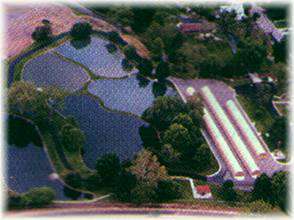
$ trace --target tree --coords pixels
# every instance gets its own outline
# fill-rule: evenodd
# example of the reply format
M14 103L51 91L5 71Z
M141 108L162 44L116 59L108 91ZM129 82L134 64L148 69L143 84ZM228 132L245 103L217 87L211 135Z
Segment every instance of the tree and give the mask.
M8 193L7 203L8 209L17 209L24 208L24 202L21 194L19 194L13 191L9 190Z
M170 74L170 68L168 63L161 60L157 66L156 69L156 76L159 81L164 81Z
M171 200L180 198L181 194L180 188L180 184L172 180L164 180L159 182L155 192L157 196L157 201L162 202L170 201Z
M153 65L151 61L147 59L141 59L141 61L140 61L138 66L137 67L139 71L139 73L143 76L150 76L152 72L153 68Z
M193 128L194 126L193 122L190 116L186 113L181 113L179 114L173 119L172 123L174 124L176 124L174 123L179 124L183 126L189 130Z
M143 119L150 123L153 126L160 131L164 130L164 129L168 128L174 118L181 112L187 112L188 110L186 105L179 99L175 97L165 96L161 97L157 97L152 106L147 109L143 114Z
M269 131L268 131L270 135L268 139L271 147L273 149L277 148L283 150L281 151L286 151L287 149L287 136L288 132L287 125L287 121L286 117L277 117L274 121L272 125L269 129Z
M156 187L159 181L167 178L167 172L164 166L160 166L162 165L158 162L157 156L152 154L150 151L143 149L137 154L135 159L132 161L132 165L130 166L129 170L132 174L136 176L138 182L146 184L152 187Z
M261 199L272 204L273 200L273 188L271 180L267 175L263 173L256 179L254 184L254 188L252 192L252 196L253 200L257 200Z
M23 115L32 116L35 118L43 119L49 116L50 108L48 104L49 100L54 101L57 103L61 101L64 97L65 93L64 93L57 89L51 88L45 88L41 91L35 87L32 83L21 81L19 81L12 84L8 91L8 99L9 109L10 113L13 113Z
M126 45L123 49L123 52L126 57L126 59L128 59L130 61L134 61L136 60L138 55L137 56L136 48L130 45Z
M118 177L115 185L114 186L114 192L117 198L122 201L129 202L131 199L131 191L136 187L137 181L136 176L134 175L130 172L123 170Z
M62 141L63 146L65 146L66 150L70 151L71 152L79 152L81 149L85 141L85 137L83 132L79 129L69 124L66 124L62 126L60 134Z
M162 147L162 149L160 153L160 158L164 161L169 164L174 164L178 162L180 157L180 154L169 144L164 144Z
M228 180L224 182L221 188L219 193L222 198L226 201L235 201L237 198L237 194L233 187L234 187L234 183L230 180Z
M196 170L200 172L204 170L209 168L211 166L211 162L213 158L210 150L206 144L202 143L201 145L196 148L196 152L194 156L192 161L191 162L191 166L195 168Z
M137 205L145 203L150 203L154 202L156 198L156 194L154 186L152 186L145 182L140 182L132 189L131 194L131 201Z
M163 139L164 140L162 140L164 144L170 144L174 149L178 151L182 154L185 154L190 151L192 144L191 138L189 133L188 129L183 126L184 125L177 124L173 124L164 132Z
M287 61L288 52L287 47L288 49L288 39L286 37L280 42L275 42L275 44L273 46L273 55L275 58L275 62L283 62Z
M158 135L156 131L152 126L148 125L149 126L143 125L139 128L139 133L142 141L145 148L152 148L159 149L160 146L159 139Z
M152 43L149 48L151 53L152 58L155 60L160 60L161 57L164 51L164 44L161 38L159 37L157 37Z
M55 198L55 193L53 189L48 187L42 187L38 188L33 188L23 195L23 197L24 203L26 207L34 208L38 208L43 207L52 203Z
M267 58L267 47L265 43L263 41L253 40L251 38L247 38L245 39L239 43L237 52L233 58L232 61L232 68L234 68L234 73L238 75L243 75L248 73L249 72L258 72L260 68L265 62Z
M51 25L49 24L50 25L45 25L36 27L32 34L32 39L36 42L40 44L45 44L49 42L52 38L52 34Z
M289 196L289 185L288 187L289 181L289 173L287 172L277 172L279 173L275 173L272 177L273 195L273 199L274 203L280 207L283 211L287 211L288 207L289 208L288 204Z
M69 173L68 173L65 178L65 183L74 188L82 188L83 184L83 182L82 178L79 173L73 171Z
M71 29L70 34L73 39L77 40L81 40L89 38L93 31L92 28L91 24L87 22L77 22L79 23L75 23Z
M116 183L115 182L119 176L122 169L120 161L117 155L113 153L111 153L103 156L99 159L97 160L96 165L96 170L98 175L100 176L102 184L112 186Z
M68 187L64 186L63 191L64 195L69 198L73 200L77 200L81 195L81 192L74 190Z

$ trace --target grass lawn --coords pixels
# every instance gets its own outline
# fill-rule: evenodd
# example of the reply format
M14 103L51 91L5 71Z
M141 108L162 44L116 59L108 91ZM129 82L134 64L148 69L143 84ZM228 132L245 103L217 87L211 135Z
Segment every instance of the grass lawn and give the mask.
M244 109L252 121L255 122L255 125L258 131L263 133L267 131L271 126L274 121L273 117L269 111L264 107L259 105L255 102L249 99L250 98L243 95L238 95L237 98L241 105ZM263 113L258 115L256 110L257 110Z

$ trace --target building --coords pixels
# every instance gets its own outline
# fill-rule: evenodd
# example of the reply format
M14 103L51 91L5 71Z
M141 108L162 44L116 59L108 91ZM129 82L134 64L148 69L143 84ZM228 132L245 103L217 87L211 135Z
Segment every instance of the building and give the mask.
M204 33L213 32L211 31L215 30L216 26L215 24L204 20L199 21L194 23L185 23L179 22L181 23L177 24L177 27L181 32L186 33L193 33L197 32L200 33Z
M277 77L270 73L261 74L253 73L249 73L248 75L250 80L252 84L267 83L276 83L277 81Z
M196 197L198 199L211 199L213 198L212 195L210 187L207 185L198 185L194 188L196 189L196 194L197 192Z
M265 34L270 35L274 41L281 42L284 36L283 32L277 28L275 26L266 15L265 13L265 9L262 8L257 6L253 6L250 10L249 12L251 16L256 15L258 15L256 22L257 27L262 30Z
M245 12L243 6L243 4L237 3L235 4L228 5L222 6L220 8L220 13L229 12L229 13L234 12L236 13L236 20L241 20L246 17Z

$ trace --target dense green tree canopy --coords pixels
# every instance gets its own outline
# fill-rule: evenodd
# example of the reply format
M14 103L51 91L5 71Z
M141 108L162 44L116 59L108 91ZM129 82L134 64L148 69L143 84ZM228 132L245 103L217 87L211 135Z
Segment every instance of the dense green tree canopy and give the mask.
M92 28L91 24L87 22L79 22L75 24L74 24L70 32L71 37L76 40L81 40L89 38L93 31Z
M162 97L158 97L154 102L152 106L146 110L143 114L143 119L150 123L156 128L160 130L166 129L171 123L173 119L177 116L179 112L186 112L187 110L187 106L179 99L175 97L163 96Z
M96 167L97 174L99 175L103 184L109 185L113 186L118 177L119 176L122 169L120 161L117 155L113 153L109 154L107 154L103 156L99 159L97 160Z
M265 201L266 202L273 203L273 188L271 180L267 175L263 173L256 179L254 184L254 188L252 192L252 197L254 200L258 200L260 199Z

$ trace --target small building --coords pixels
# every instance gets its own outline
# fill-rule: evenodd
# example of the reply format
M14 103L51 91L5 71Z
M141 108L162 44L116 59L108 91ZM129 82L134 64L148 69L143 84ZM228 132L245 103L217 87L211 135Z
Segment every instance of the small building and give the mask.
M266 15L265 13L265 9L262 8L257 6L255 6L251 8L249 14L250 12L251 16L256 15L258 16L256 23L257 27L262 30L265 34L270 35L274 41L281 42L284 37L284 35L282 31L275 27L275 26Z
M265 83L263 82L268 83L276 83L277 81L277 77L270 73L262 74L253 73L249 73L248 75L251 82L252 83L254 84Z
M195 187L196 191L196 198L199 199L211 199L213 198L212 195L210 187L207 185L198 185Z
M274 150L272 154L275 159L278 160L282 160L286 159L286 157L281 150L275 149L277 150Z
M243 5L242 3L233 3L235 4L221 6L219 11L221 12L219 13L230 12L228 13L235 12L236 14L236 18L234 19L239 20L241 20L245 18L246 17Z
M213 32L211 31L215 30L216 26L215 24L207 21L198 21L200 22L190 23L184 23L180 22L177 26L177 27L181 32L186 33L194 33L192 32L204 33Z

